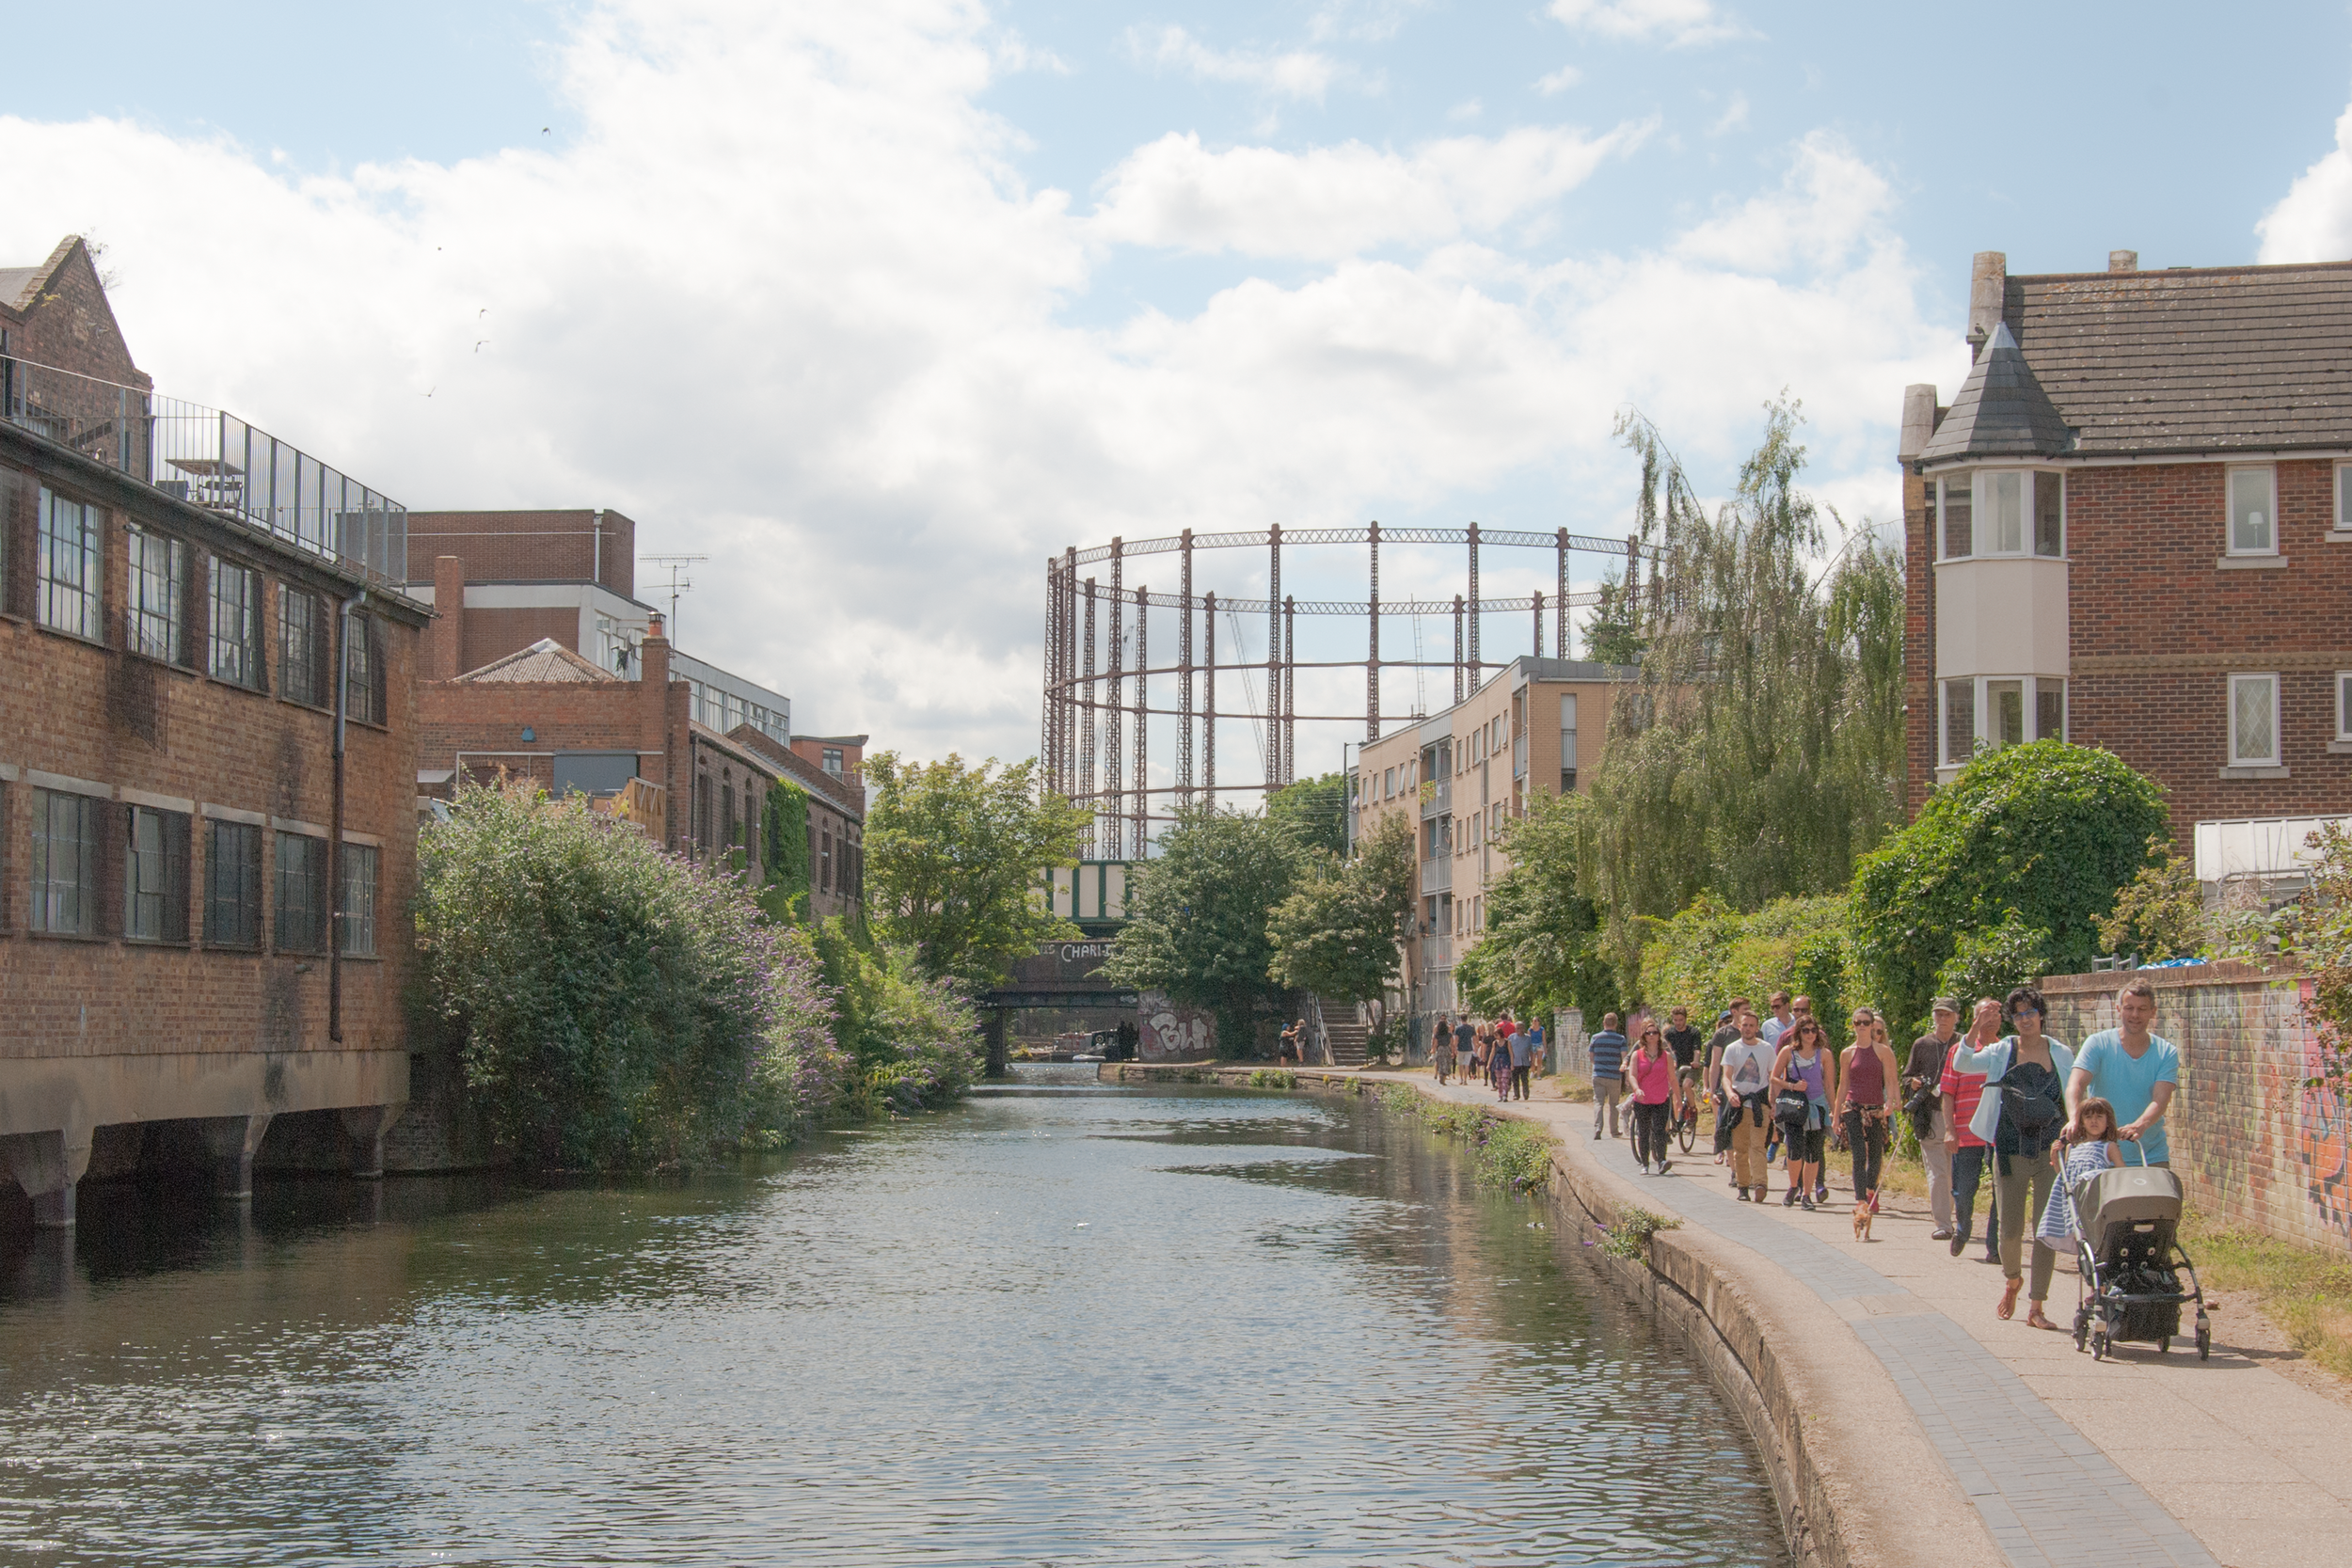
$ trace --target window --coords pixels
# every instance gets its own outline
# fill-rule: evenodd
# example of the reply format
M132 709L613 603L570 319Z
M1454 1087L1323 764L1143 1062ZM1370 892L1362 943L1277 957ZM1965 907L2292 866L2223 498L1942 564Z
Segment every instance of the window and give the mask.
M131 648L145 657L179 664L184 657L184 602L187 546L181 541L135 528L129 531L128 618Z
M2336 738L2340 740L2352 740L2352 673L2339 672L2336 676L2337 694L2336 714Z
M100 816L103 802L86 796L35 788L32 799L33 816L30 928L35 931L70 935L98 934L101 864Z
M844 772L844 751L840 748L821 748L821 765L824 771L839 778Z
M1385 770L1383 782L1383 792L1380 798L1384 800L1394 798L1396 769L1391 768Z
M1941 480L1943 505L1944 554L1947 559L1966 558L1974 553L1973 479L1963 474Z
M2012 471L1984 473L1981 485L1986 523L1991 532L1990 553L2021 554L2025 548L2025 474Z
M2233 767L2280 767L2279 737L2279 682L2276 673L2231 674L2229 687L2231 747L2230 765Z
M39 496L36 618L40 625L92 640L101 638L102 529L100 509L56 495L44 486Z
M1963 766L1973 758L1976 734L1975 712L1975 682L1969 679L1945 681L1944 686L1945 716L1945 766Z
M2339 467L2334 470L2336 490L2334 531L2338 532L2352 532L2352 467Z
M380 626L373 616L356 613L345 616L346 677L348 684L345 699L349 719L379 726L388 723L387 674Z
M204 938L209 945L257 948L261 940L261 829L258 825L208 819L205 854L206 883Z
M327 847L326 841L282 831L276 835L275 879L276 910L275 948L281 953L322 953L326 949Z
M2066 739L2066 714L2065 681L2058 679L2038 678L2035 683L2037 710L2035 739Z
M376 953L376 897L380 854L374 847L346 843L342 849L341 888L337 910L341 937L341 950L345 956L371 957Z
M278 594L278 666L280 693L291 700L315 707L331 707L331 693L327 689L327 661L325 656L324 605L320 595L281 585Z
M2063 510L2064 480L2061 474L2043 471L2033 474L2034 486L2035 554L2046 557L2063 556Z
M1565 795L1575 792L1578 768L1577 721L1578 717L1578 695L1569 691L1560 696L1561 760L1561 793Z
M138 941L183 942L188 938L188 886L190 818L182 814L135 805L127 812L124 878L124 935Z
M830 893L833 889L833 836L829 829L820 834L819 880L819 891Z
M2228 555L2267 555L2277 553L2275 469L2266 467L2228 469Z
M1986 682L1986 698L1988 727L1987 738L1997 748L2022 744L2026 739L2024 682L2020 680L1994 680Z
M262 682L259 641L261 578L257 571L217 559L212 562L209 673L216 678L258 689Z

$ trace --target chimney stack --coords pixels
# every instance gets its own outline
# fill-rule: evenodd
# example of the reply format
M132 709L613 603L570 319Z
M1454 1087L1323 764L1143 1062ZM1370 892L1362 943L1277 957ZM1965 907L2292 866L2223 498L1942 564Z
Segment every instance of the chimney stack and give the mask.
M449 680L464 673L463 645L466 591L465 566L462 558L454 555L437 556L434 572L434 606L437 618L429 633L427 679Z
M1899 447L1899 460L1908 463L1915 460L1932 436L1936 424L1937 388L1933 384L1915 384L1905 388Z
M660 613L650 614L647 628L638 649L641 715L638 776L663 786L667 807L668 841L663 847L675 848L680 826L686 822L686 803L671 746L670 715L670 646ZM647 757L659 757L660 762L649 768Z
M1973 260L1970 308L1970 321L1967 336L1973 362L2002 319L2006 289L2006 254L1998 251L1977 252Z
M2138 253L2135 250L2119 249L2109 251L2107 270L2110 274L2136 273L2138 269Z

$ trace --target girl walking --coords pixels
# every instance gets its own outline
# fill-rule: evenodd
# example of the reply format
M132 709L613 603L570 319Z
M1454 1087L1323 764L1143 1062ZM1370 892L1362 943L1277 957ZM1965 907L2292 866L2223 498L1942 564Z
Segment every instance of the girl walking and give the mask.
M2037 1240L2052 1248L2072 1248L2078 1238L2075 1227L2076 1212L2060 1188L2070 1192L2077 1181L2095 1172L2118 1166L2122 1162L2114 1108L2107 1101L2093 1097L2082 1101L2065 1134L2064 1168L2052 1191L2037 1233Z
M1792 1023L1775 1061L1771 1081L1774 1096L1775 1117L1781 1125L1788 1150L1788 1187L1783 1201L1785 1207L1800 1203L1809 1212L1817 1207L1814 1189L1820 1177L1830 1117L1832 1062L1821 1024L1808 1016Z

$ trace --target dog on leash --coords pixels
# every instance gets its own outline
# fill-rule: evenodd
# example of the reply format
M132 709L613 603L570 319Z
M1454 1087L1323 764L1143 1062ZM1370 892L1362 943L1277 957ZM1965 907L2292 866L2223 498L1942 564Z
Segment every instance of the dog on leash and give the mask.
M1871 1239L1870 1231L1877 1206L1875 1192L1855 1202L1852 1213L1852 1227L1855 1240L1859 1242L1867 1242Z

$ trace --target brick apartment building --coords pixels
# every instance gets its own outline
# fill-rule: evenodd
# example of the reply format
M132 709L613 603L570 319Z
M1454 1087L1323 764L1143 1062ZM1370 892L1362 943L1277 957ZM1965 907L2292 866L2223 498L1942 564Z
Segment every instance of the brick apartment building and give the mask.
M1454 1008L1453 964L1485 928L1487 890L1510 869L1499 841L1503 823L1525 813L1533 797L1588 786L1605 739L1613 692L1633 672L1593 662L1521 657L1515 659L1454 707L1363 746L1355 773L1354 832L1359 838L1376 832L1387 817L1403 814L1414 822L1420 855L1420 914L1416 938L1406 942L1403 994L1390 1008L1420 1017Z
M424 653L426 679L418 689L420 789L445 795L459 778L529 777L560 795L577 790L603 802L619 797L633 778L659 790L657 832L667 848L703 858L740 848L755 873L765 873L760 815L769 787L790 777L810 796L809 857L813 909L825 915L845 913L860 901L864 790L856 773L866 737L792 737L787 697L675 650L660 612L635 598L635 522L610 510L412 513L407 551L412 594L437 610ZM437 540L448 547L426 560Z
M2352 263L2139 271L2134 253L2117 251L2105 272L2011 277L2000 252L1976 256L1967 336L1976 360L1947 408L1931 385L1906 389L1901 439L1907 535L1909 769L1913 810L1979 748L2052 736L2106 748L2168 788L2177 841L2199 846L2200 877L2285 871L2304 819L2352 813L2352 642L2345 607L2352 585Z
M409 1093L402 993L410 944L399 932L413 890L415 738L408 695L424 610L398 592L401 508L336 470L228 415L156 395L130 356L86 245L71 237L39 266L0 270L0 651L11 674L0 690L0 1218L28 1199L37 1224L71 1226L83 1180L144 1168L207 1167L226 1192L246 1192L254 1162L294 1149L379 1170L384 1130Z

